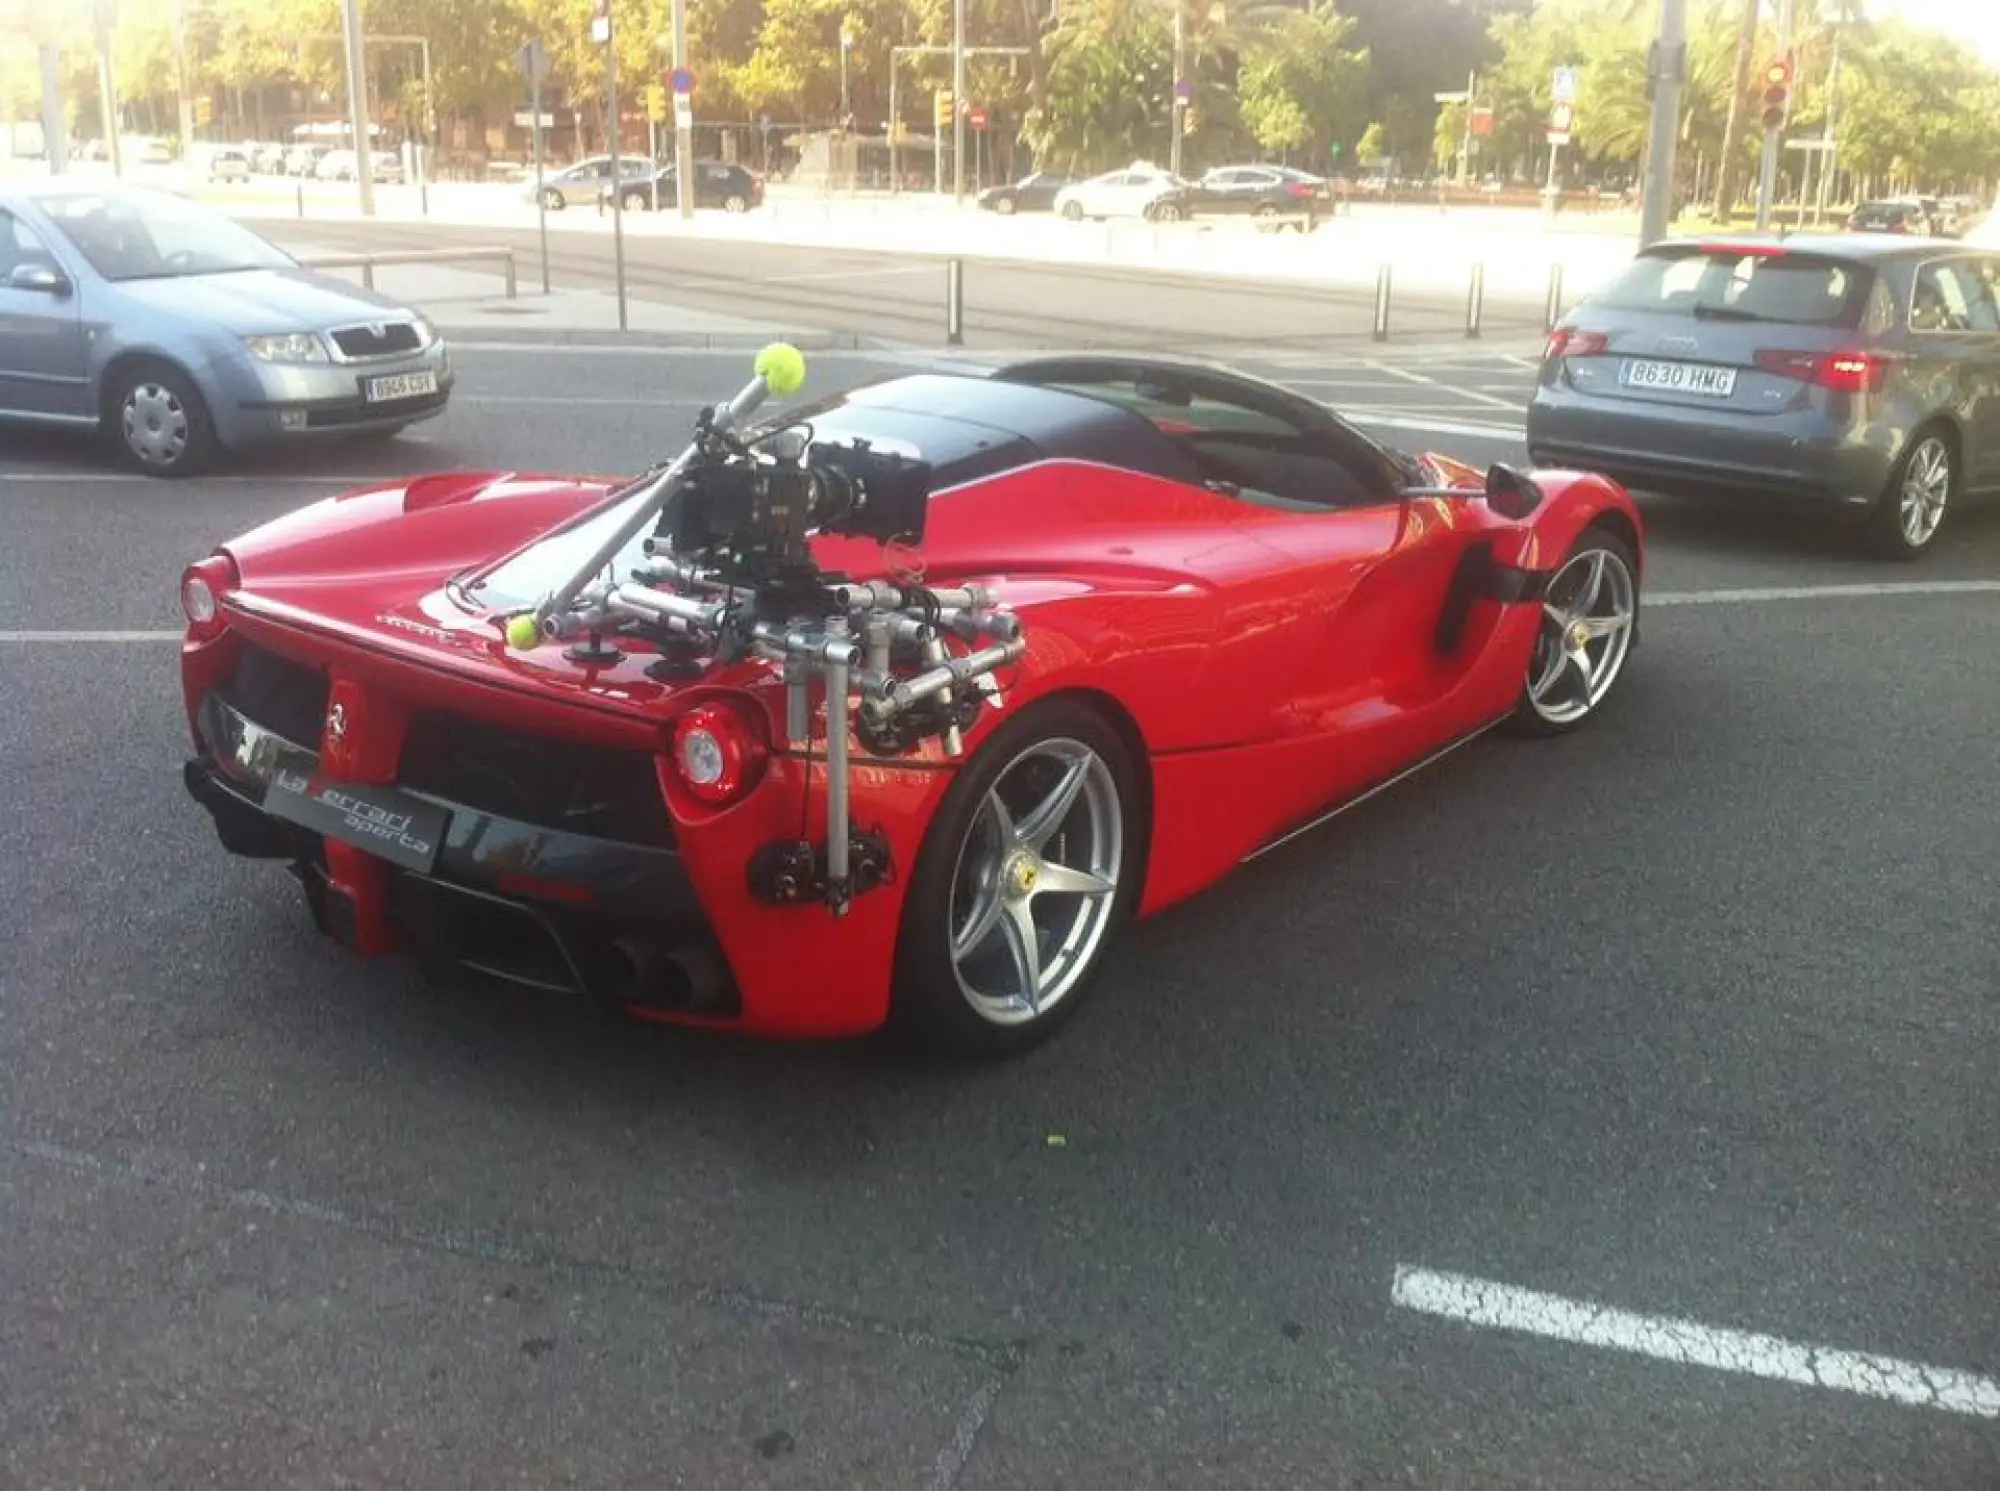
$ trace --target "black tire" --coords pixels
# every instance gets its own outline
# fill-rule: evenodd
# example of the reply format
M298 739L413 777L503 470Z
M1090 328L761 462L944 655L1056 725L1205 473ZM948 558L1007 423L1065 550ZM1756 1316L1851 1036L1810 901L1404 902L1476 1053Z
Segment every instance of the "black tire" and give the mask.
M1181 210L1175 204L1167 203L1162 203L1151 209L1149 214L1155 222L1170 223L1179 221L1182 215Z
M1069 222L1081 222L1084 216L1084 212L1080 203L1071 201L1063 205L1062 216Z
M1963 477L1958 444L1946 426L1932 423L1914 431L1895 464L1875 509L1871 513L1863 533L1865 547L1878 558L1912 562L1929 552L1950 516L1961 489ZM1920 471L1941 469L1943 485L1933 513L1913 518L1907 506L1913 499L1913 476L1922 484Z
M1017 203L1013 197L1004 196L997 199L995 203L995 211L1000 215L1014 215L1017 210Z
M568 204L565 195L559 190L550 186L542 191L542 206L549 211L564 211Z
M1514 733L1531 737L1548 737L1576 731L1599 716L1614 696L1637 640L1641 592L1639 560L1629 544L1607 526L1593 525L1582 533L1553 576L1544 603L1544 619L1509 726ZM1579 615L1601 623L1610 619L1607 613L1622 609L1626 615L1622 631L1584 638L1574 652L1604 672L1587 674L1575 667L1558 668L1550 651L1572 632L1558 628L1546 607L1564 608L1582 597L1581 587L1570 580L1572 575L1587 584L1591 559L1602 555L1603 593Z
M911 876L900 929L888 1034L934 1054L971 1059L995 1059L1021 1054L1045 1041L1076 1014L1133 914L1142 887L1150 835L1138 769L1124 740L1097 708L1077 697L1056 697L1031 706L997 729L958 773L925 837ZM1080 839L1095 859L1113 839L1097 829L1107 787L1119 813L1116 878L1108 899L1056 893L1060 917L1095 923L1083 956L1067 960L1047 1008L1011 1021L986 1011L967 990L952 951L954 913L974 867L965 861L968 847L992 848L986 802L1002 779L1039 799L1044 771L1052 784L1066 770L1057 753L1082 766L1086 784L1045 841L1059 846L1049 861L1032 854L1026 885L1069 856L1068 840L1081 815ZM996 915L992 932L967 951L967 962L991 943L1007 944L1006 929ZM976 892L966 909L968 921L982 906ZM1077 934L1073 929L1058 940L1057 955L1068 958L1061 944ZM1006 899L1025 905L1035 891ZM1103 766L1102 776L1084 759L1087 755Z
M628 212L634 212L648 209L651 204L650 194L642 191L629 191L623 196L622 203L623 209Z
M748 200L740 194L733 193L726 197L723 203L724 210L731 214L741 214L748 211Z
M1254 209L1253 216L1262 219L1276 218L1280 210L1273 203L1265 202L1260 204Z
M125 464L150 476L182 479L200 474L211 466L220 450L206 403L188 375L169 363L150 361L125 365L105 386L101 427Z

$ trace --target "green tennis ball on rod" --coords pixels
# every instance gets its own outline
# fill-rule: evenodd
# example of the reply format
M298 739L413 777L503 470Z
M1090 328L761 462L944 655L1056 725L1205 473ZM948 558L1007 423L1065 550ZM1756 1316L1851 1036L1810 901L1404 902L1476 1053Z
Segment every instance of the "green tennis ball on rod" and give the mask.
M795 392L803 385L806 374L805 358L796 347L784 342L777 342L768 345L757 354L753 366L754 373L763 379L772 394L783 398Z
M521 651L532 650L540 639L540 630L533 615L525 613L510 618L505 628L505 639L509 647Z

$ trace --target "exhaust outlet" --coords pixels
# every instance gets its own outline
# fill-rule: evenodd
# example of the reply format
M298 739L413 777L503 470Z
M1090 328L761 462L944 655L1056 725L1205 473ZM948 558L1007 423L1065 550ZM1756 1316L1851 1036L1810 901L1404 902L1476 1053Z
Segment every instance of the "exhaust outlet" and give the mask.
M671 954L652 938L622 935L608 944L603 957L604 992L614 1004L674 1010L685 1008L689 1001L689 983Z

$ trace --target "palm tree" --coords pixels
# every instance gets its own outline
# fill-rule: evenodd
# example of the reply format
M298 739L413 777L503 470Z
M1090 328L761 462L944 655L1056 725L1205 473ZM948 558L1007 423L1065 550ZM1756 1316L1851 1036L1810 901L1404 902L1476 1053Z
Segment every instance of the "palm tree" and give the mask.
M1739 188L1738 175L1747 122L1747 100L1761 10L1761 0L1743 0L1733 87L1730 96L1720 160L1718 166L1714 217L1726 223L1734 209Z

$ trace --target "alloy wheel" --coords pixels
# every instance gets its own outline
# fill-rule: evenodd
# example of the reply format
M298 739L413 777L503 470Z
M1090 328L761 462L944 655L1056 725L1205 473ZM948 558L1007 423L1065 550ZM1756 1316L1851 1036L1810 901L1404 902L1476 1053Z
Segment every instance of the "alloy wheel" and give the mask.
M1537 716L1554 725L1572 724L1595 710L1611 690L1629 654L1636 611L1636 585L1624 558L1606 548L1588 548L1576 554L1551 580L1543 601L1543 619L1530 672L1528 699Z
M1905 465L1902 482L1898 494L1898 522L1904 542L1913 551L1929 544L1943 522L1953 480L1953 473L1950 451L1941 437L1929 434L1916 446Z
M997 1026L1019 1026L1038 1019L1068 995L1087 973L1110 926L1125 861L1126 833L1120 796L1112 770L1093 748L1073 738L1042 738L1015 757L999 774L973 816L954 867L948 928L951 961L961 993L978 1017Z

